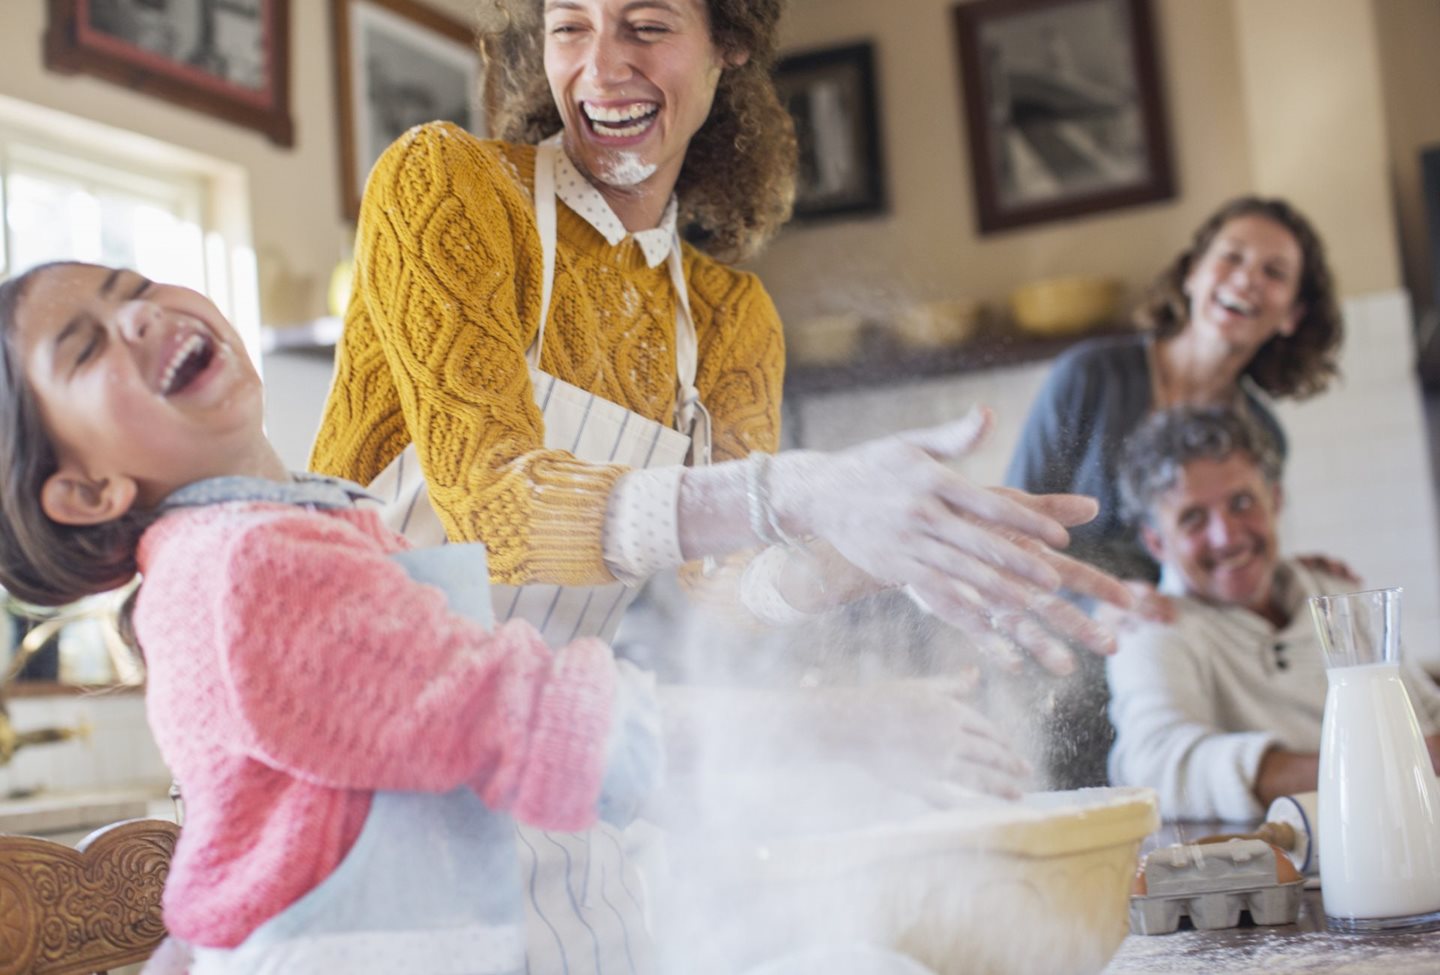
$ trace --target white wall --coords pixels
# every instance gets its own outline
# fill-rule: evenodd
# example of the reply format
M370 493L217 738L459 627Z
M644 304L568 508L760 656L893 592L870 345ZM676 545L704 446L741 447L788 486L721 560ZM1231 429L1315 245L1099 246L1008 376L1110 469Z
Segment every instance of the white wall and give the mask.
M333 359L328 350L271 352L262 358L266 393L265 406L266 432L286 466L293 470L306 470L310 448L316 432L333 373Z
M37 791L57 793L140 788L162 796L171 778L152 739L145 716L143 694L128 690L110 693L16 698L7 702L12 723L18 732L49 728L89 726L90 734L88 741L71 741L22 748L9 765L0 766L0 800L17 793Z
M1344 306L1347 337L1342 358L1343 383L1336 389L1302 403L1281 403L1277 412L1291 438L1283 540L1290 551L1332 554L1348 560L1368 588L1404 586L1402 622L1407 654L1440 674L1440 553L1437 549L1437 517L1427 434L1415 368L1415 350L1409 300L1402 290L1351 298Z

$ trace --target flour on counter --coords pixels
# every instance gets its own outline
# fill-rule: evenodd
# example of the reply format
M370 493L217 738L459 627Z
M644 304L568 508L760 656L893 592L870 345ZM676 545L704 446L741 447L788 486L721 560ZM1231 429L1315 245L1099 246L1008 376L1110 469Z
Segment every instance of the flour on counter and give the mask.
M1128 937L1102 975L1152 975L1160 971L1172 975L1312 975L1432 975L1440 970L1440 938L1433 938L1435 946L1417 951L1412 935L1349 936L1326 933L1268 933L1261 929L1253 929L1254 938L1239 944L1216 945L1214 932L1187 931L1169 935ZM1396 939L1406 938L1403 954L1397 950Z

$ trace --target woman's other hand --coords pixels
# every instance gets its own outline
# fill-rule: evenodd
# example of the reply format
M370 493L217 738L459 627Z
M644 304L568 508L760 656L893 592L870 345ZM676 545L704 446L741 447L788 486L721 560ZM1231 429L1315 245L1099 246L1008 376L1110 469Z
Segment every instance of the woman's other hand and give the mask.
M824 709L833 728L819 739L833 743L834 758L853 760L886 783L944 809L978 793L1018 799L1034 770L1005 740L994 724L966 701L976 680L971 676L891 681L862 686L818 689L815 693L830 705Z
M1096 620L1116 633L1131 629L1143 621L1170 625L1179 618L1173 598L1159 592L1154 584L1140 580L1128 580L1124 584L1131 593L1133 604L1129 611L1107 603L1098 603L1094 614Z
M1099 654L1114 652L1114 634L1055 593L1063 587L1128 609L1132 596L1119 581L1055 550L1069 543L1067 527L1093 519L1097 509L1093 500L1067 495L1036 496L1013 490L978 487L946 464L966 456L980 443L990 424L990 412L978 408L957 422L880 439L834 454L799 453L777 456L771 476L775 505L786 530L798 535L812 534L830 543L847 561L885 584L904 585L925 608L969 635L981 648L1011 659L1018 645L1055 673L1067 673L1075 666L1067 644L1077 644Z
M1295 561L1311 571L1318 572L1337 577L1358 587L1363 585L1362 579L1351 568L1345 561L1324 555L1312 553L1295 557Z

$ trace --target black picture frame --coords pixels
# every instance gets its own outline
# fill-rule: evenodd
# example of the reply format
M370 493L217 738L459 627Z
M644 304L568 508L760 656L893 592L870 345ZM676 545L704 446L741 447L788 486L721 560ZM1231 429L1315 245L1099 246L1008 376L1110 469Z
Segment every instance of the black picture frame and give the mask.
M260 132L281 147L293 146L294 128L289 102L289 0L193 0L157 6L135 3L131 0L49 0L49 16L44 41L44 64L50 71L88 74Z
M981 234L1168 199L1176 193L1150 0L975 0L952 8L978 223Z
M414 0L331 0L332 36L335 54L337 115L339 125L341 206L343 215L352 220L358 218L361 196L369 171L384 149L413 125L443 118L479 135L484 128L477 97L480 63L474 30L469 25Z
M777 64L774 76L778 95L795 122L799 153L794 217L799 220L880 213L887 209L875 79L875 54L872 42L859 43L786 55Z

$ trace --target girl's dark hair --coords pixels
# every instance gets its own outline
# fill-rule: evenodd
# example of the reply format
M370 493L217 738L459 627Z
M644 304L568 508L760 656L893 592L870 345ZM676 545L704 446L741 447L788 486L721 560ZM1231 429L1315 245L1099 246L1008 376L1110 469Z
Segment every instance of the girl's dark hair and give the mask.
M0 586L22 601L47 606L61 605L120 587L135 576L138 539L151 518L148 513L132 512L117 520L93 526L74 526L57 523L45 514L40 501L43 485L59 466L54 446L42 423L39 407L27 382L17 339L17 314L30 284L37 276L61 266L74 266L77 262L54 262L38 266L0 284L0 472L0 570Z
M1241 216L1262 216L1287 229L1295 238L1303 256L1297 299L1304 312L1291 336L1275 335L1256 352L1244 372L1271 396L1302 399L1323 391L1339 373L1337 359L1343 336L1342 319L1323 242L1305 217L1283 199L1246 196L1229 201L1212 214L1196 232L1190 244L1158 277L1135 313L1136 322L1162 338L1178 335L1189 323L1189 303L1185 291L1185 280L1227 222Z
M749 55L744 64L724 68L709 116L691 140L676 187L680 224L699 248L718 259L733 262L754 256L790 217L793 203L797 148L792 120L780 102L771 79L784 0L706 0L711 40L724 56ZM533 144L560 130L563 124L550 92L543 64L543 10L539 0L490 0L478 31L484 64L484 102L492 133L502 140Z

